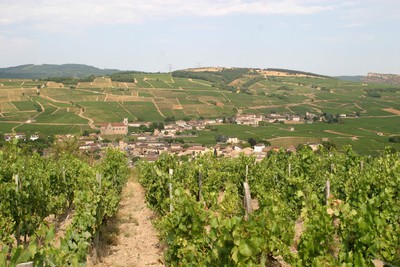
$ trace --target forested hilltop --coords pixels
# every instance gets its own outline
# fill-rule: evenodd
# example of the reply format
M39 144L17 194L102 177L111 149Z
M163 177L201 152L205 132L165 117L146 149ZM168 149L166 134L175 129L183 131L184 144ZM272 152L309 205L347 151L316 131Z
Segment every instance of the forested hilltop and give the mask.
M110 74L121 71L116 69L100 69L92 66L81 64L61 64L63 65L49 64L38 65L30 64L15 66L14 67L0 68L0 78L7 78L34 79L42 79L52 77L75 77L79 78L86 77L90 75L94 75L98 76Z

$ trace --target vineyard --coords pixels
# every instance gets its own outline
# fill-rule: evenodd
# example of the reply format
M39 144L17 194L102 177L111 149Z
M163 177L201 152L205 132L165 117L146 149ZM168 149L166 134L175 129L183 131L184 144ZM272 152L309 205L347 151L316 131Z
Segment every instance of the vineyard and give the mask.
M0 154L0 266L14 266L19 263L31 261L36 266L78 266L85 265L87 255L92 244L98 243L100 226L116 213L120 198L121 191L127 179L128 171L124 154L116 150L108 150L100 163L94 166L77 157L67 153L61 153L48 157L42 157L37 154L28 155L22 151L15 145L7 145ZM59 223L69 220L65 231L59 231Z
M184 161L166 154L155 163L140 162L139 166L140 180L146 191L146 202L160 215L155 224L166 247L165 260L168 266L373 266L376 261L391 266L400 266L400 156L389 148L379 157L359 157L348 147L344 153L325 151L317 153L305 148L298 153L274 152L260 162L256 162L255 158L242 156L236 159L218 158L210 154Z

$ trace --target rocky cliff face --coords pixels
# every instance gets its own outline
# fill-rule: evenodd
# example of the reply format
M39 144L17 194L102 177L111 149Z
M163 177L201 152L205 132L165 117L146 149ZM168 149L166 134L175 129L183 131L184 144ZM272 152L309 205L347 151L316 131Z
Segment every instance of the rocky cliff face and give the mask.
M366 83L383 84L400 85L400 75L394 74L386 74L372 73L368 73L368 75L362 79L362 82Z

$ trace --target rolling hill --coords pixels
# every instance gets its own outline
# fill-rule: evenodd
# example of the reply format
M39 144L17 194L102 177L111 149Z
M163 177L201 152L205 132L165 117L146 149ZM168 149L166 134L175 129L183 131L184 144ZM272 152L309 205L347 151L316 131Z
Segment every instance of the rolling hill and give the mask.
M297 116L303 117L309 114L342 117L335 123L318 122L289 125L281 123L271 123L264 127L254 127L239 125L220 125L212 131L199 131L196 138L185 140L207 144L215 143L216 135L234 135L245 139L249 136L268 139L278 145L287 145L299 140L329 140L335 142L340 147L350 143L359 151L379 151L389 144L388 137L400 134L400 126L397 122L400 117L400 86L365 84L358 82L345 81L316 74L278 69L220 68L190 69L167 73L118 72L107 76L97 77L92 81L79 81L73 86L57 82L22 79L0 79L0 133L19 132L48 134L81 132L85 130L96 131L100 124L107 122L121 122L123 118L128 118L130 122L156 121L160 122L172 117L176 119L227 118L241 114Z
M394 74L390 74L372 73L368 73L368 75L362 79L362 82L368 83L381 84L400 85L400 75Z
M30 64L12 67L4 68L0 68L0 78L27 79L43 79L51 77L75 77L79 78L86 77L92 74L98 76L104 75L108 75L120 71L115 69L101 69L91 66L80 64L61 64L63 65L48 64L38 65Z

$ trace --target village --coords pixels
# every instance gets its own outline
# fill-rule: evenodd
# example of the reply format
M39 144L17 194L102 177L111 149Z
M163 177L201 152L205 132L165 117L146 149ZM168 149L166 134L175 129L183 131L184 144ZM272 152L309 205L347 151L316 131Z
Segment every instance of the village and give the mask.
M237 157L241 154L248 155L254 155L257 160L262 160L272 150L277 151L281 148L270 146L264 143L259 143L249 146L246 140L241 140L233 135L221 140L214 146L207 147L200 144L191 144L176 142L187 133L194 131L208 130L214 126L228 123L242 125L257 127L267 123L283 123L290 124L312 123L322 119L315 114L307 113L304 117L295 115L268 114L268 116L251 114L227 118L208 119L198 120L178 120L163 124L162 127L151 129L152 122L138 122L130 123L126 118L120 123L111 123L103 124L100 129L100 135L91 134L86 140L83 140L79 150L86 151L95 151L108 146L118 147L121 151L125 151L128 157L135 160L142 159L148 161L156 161L162 153L166 153L176 155L182 157L193 157L207 153L212 153L216 156L233 157ZM104 137L119 136L126 136L129 134L130 139L119 138L118 142L112 142L106 145L102 142L96 142L95 139L100 140ZM150 129L153 131L141 132L137 133L133 132L129 133L130 128L143 129ZM307 144L314 150L318 150L319 144ZM293 145L286 149L289 152L295 152L296 148ZM292 125L289 129L293 129Z
M98 132L94 133L87 133L79 136L79 150L86 153L99 155L101 151L109 147L115 147L126 153L132 163L140 159L148 161L156 161L162 153L166 153L176 155L182 157L193 157L207 153L212 153L216 156L237 157L241 154L248 155L254 155L257 160L262 160L272 150L277 151L281 148L268 145L267 143L258 143L249 145L247 140L239 140L232 132L232 136L228 136L218 141L217 145L208 147L201 144L180 142L183 137L187 137L191 132L195 131L210 130L214 125L231 124L246 125L256 127L271 123L280 123L289 125L288 131L293 131L296 124L323 122L326 117L307 112L304 116L289 114L280 114L272 113L268 115L257 115L253 114L241 115L225 118L190 120L176 120L172 119L165 123L143 122L129 122L126 117L119 123L112 122L106 123L101 125ZM4 134L5 141L10 141L13 139L24 140L28 139L25 133L18 133L14 134ZM56 135L55 138L60 141L73 136L71 135ZM39 138L39 134L32 134L28 140L34 141ZM317 150L320 144L308 144L313 150ZM292 152L296 152L295 146L291 146L285 150ZM337 114L336 117L341 118L353 115L343 114Z

